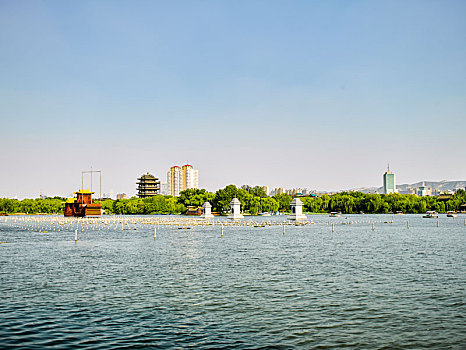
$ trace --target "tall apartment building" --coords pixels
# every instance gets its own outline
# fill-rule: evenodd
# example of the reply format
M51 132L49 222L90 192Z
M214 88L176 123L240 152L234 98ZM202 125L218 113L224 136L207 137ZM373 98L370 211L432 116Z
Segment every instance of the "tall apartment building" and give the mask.
M265 186L262 186L263 191L265 192L267 196L270 194L269 189L267 185L263 185Z
M192 165L188 164L181 167L177 166L173 166L167 174L167 180L168 194L174 196L179 196L180 192L184 190L193 188L194 189L198 188L198 170L194 169Z
M167 174L167 180L168 194L172 196L179 196L179 194L181 190L181 168L178 166L172 166Z
M389 166L388 165L387 172L384 173L383 178L383 182L384 194L396 193L396 178L394 173L390 172Z
M198 170L195 170L192 165L188 164L187 164L182 167L182 190L190 189L191 188L195 189L198 188Z
M284 189L282 188L275 188L274 192L276 192L273 194L282 194L284 193Z
M160 193L163 195L169 195L170 193L170 192L168 188L168 183L161 183L160 186Z

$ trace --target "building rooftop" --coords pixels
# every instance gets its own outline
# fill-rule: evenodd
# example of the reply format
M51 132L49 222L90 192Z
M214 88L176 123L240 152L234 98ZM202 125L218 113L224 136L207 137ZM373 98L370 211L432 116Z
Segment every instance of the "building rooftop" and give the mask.
M235 198L232 199L230 203L230 205L237 204L241 204L239 200L235 197Z
M78 191L73 193L78 194L93 194L96 192L92 192L87 189L81 189Z
M139 180L152 180L157 179L156 177L148 173L143 175L139 178L137 179Z

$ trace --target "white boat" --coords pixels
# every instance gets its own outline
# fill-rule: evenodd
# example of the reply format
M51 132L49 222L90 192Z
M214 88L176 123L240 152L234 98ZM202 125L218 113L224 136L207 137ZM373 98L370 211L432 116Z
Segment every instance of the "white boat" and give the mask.
M331 212L329 216L332 217L338 217L341 215L337 212Z
M424 214L423 218L438 218L438 216L437 212L433 211L427 211L425 215Z
M456 217L457 216L455 212L453 211L448 211L447 213L447 217Z

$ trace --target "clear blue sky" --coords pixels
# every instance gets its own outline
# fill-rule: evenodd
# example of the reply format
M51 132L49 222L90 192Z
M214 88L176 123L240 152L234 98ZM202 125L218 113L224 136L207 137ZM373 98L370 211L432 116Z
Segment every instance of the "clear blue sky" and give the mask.
M148 171L166 181L166 172L170 166L188 161L200 171L200 186L213 191L230 183L333 190L380 185L388 161L400 184L425 180L466 180L465 141L466 113L466 1L84 1L42 1L0 0L0 197L37 197L40 191L50 195L66 195L77 189L81 181L81 171L92 167L103 171L104 192L135 194L135 178Z

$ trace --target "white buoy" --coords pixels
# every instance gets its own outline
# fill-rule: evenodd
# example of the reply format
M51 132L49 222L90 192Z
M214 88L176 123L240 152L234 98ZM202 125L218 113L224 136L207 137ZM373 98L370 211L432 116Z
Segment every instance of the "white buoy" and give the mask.
M154 226L154 240L156 240L156 226Z

